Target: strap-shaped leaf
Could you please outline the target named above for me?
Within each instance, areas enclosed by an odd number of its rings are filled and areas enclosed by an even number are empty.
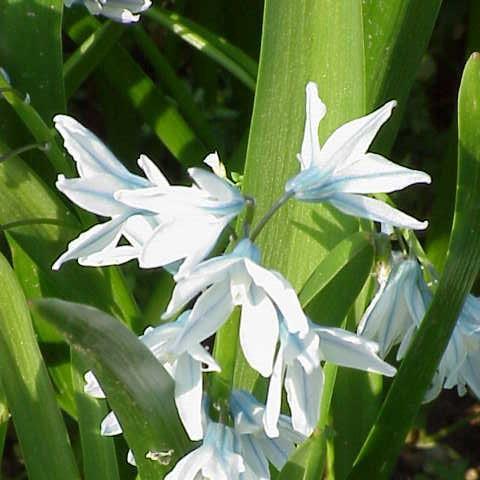
[[[412,423],[447,344],[466,296],[469,292],[480,267],[480,63],[480,54],[476,53],[470,57],[465,68],[459,92],[459,131],[457,191],[453,226],[444,270],[430,308],[397,374],[377,419],[358,457],[353,470],[348,478],[354,480],[369,478],[383,479],[389,476],[409,428]]]
[[[122,426],[125,437],[134,454],[142,480],[156,480],[164,474],[185,451],[188,446],[188,441],[177,415],[173,398],[173,383],[170,377],[159,362],[131,331],[114,318],[92,307],[54,299],[41,299],[34,302],[33,309],[65,335],[72,346],[83,353],[94,362],[94,371],[102,387]],[[165,465],[145,457],[149,453],[165,453],[173,449],[171,464]]]
[[[79,476],[64,424],[57,405],[54,391],[39,349],[37,343],[25,297],[12,269],[4,257],[0,255],[0,377],[22,450],[30,480],[50,480],[54,479],[79,480]]]

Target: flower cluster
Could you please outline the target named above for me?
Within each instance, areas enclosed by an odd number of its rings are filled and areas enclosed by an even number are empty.
[[[71,117],[55,116],[55,126],[64,139],[65,146],[76,162],[79,178],[68,179],[59,176],[56,187],[79,206],[107,219],[84,232],[69,244],[67,250],[52,266],[55,270],[67,261],[76,258],[81,265],[113,265],[136,259],[142,268],[163,267],[174,274],[176,285],[163,318],[169,320],[180,314],[176,320],[148,330],[139,338],[153,353],[175,382],[175,400],[181,421],[192,441],[203,439],[202,445],[179,461],[166,479],[270,479],[270,464],[280,471],[295,446],[312,433],[318,422],[322,395],[324,362],[392,376],[396,370],[379,357],[377,343],[342,329],[322,327],[307,317],[292,286],[280,273],[262,266],[260,249],[253,242],[268,217],[259,221],[255,233],[238,240],[227,253],[207,259],[225,228],[246,207],[247,201],[235,185],[228,180],[216,154],[209,155],[205,161],[214,172],[199,168],[189,169],[192,186],[171,185],[159,169],[144,155],[137,161],[145,176],[130,173],[96,137]],[[377,132],[391,114],[393,102],[366,116],[345,124],[336,130],[321,149],[317,134],[318,125],[327,110],[318,96],[316,84],[308,83],[305,132],[299,157],[301,172],[286,182],[285,193],[277,208],[290,198],[308,202],[327,202],[346,213],[400,227],[425,228],[425,224],[365,194],[395,191],[413,183],[431,181],[427,174],[398,166],[380,156],[367,151]],[[221,366],[201,345],[227,321],[235,307],[241,308],[239,341],[248,364],[269,382],[264,404],[245,391],[232,390],[227,408],[217,419],[209,418],[204,399],[214,405],[216,400],[203,392],[203,371],[218,371]],[[371,331],[380,341],[382,355],[400,337],[397,331],[382,336],[366,321],[362,333]],[[122,430],[113,412],[102,422],[102,433],[106,435],[120,434]],[[93,373],[87,372],[85,392],[103,398],[104,394]],[[284,388],[291,417],[280,413]]]
[[[137,22],[141,16],[138,14],[148,9],[151,5],[151,0],[64,0],[65,7],[71,7],[73,4],[80,3],[84,5],[92,15],[101,15],[116,21],[123,23]]]
[[[407,257],[396,251],[390,259],[388,275],[379,275],[379,288],[358,326],[357,334],[379,343],[379,356],[385,358],[393,346],[400,344],[396,355],[397,360],[402,360],[429,307],[433,297],[432,286],[425,282],[421,268],[416,258],[411,255]],[[456,386],[459,395],[465,395],[467,385],[475,395],[480,399],[480,377],[478,370],[480,359],[480,300],[472,295],[468,295],[431,384],[424,398],[425,403],[437,397],[443,388],[449,389]]]

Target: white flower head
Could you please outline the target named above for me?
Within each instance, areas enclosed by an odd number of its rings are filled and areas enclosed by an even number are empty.
[[[244,459],[247,478],[262,480],[270,479],[269,462],[280,472],[283,468],[296,445],[301,443],[305,440],[304,436],[293,430],[290,417],[281,414],[278,421],[279,437],[271,438],[265,434],[263,422],[265,407],[249,393],[243,390],[233,390],[230,399],[230,406],[240,447],[240,452]]]
[[[459,395],[463,396],[467,391],[467,386],[480,399],[480,375],[479,371],[480,359],[480,300],[472,295],[468,295],[436,372],[429,389],[424,399],[425,402],[431,401],[440,393],[442,388],[450,389],[456,387]]]
[[[201,446],[188,454],[179,461],[170,473],[166,475],[165,480],[241,480],[241,474],[245,471],[244,459],[236,450],[234,431],[229,427],[220,423],[209,421],[208,424],[205,437]]]
[[[172,348],[179,353],[214,334],[227,319],[237,305],[242,307],[240,326],[240,343],[246,358],[250,365],[266,378],[271,374],[274,355],[278,339],[279,323],[279,315],[289,331],[305,333],[308,329],[308,322],[293,288],[278,272],[268,270],[259,265],[260,251],[247,239],[243,239],[231,253],[202,262],[187,275],[178,280],[164,318],[169,318],[201,292],[185,325],[184,330]]]
[[[378,342],[380,355],[383,359],[395,345],[401,343],[397,356],[398,359],[403,358],[416,330],[420,324],[431,301],[431,294],[423,278],[421,269],[416,259],[412,258],[405,258],[400,254],[394,254],[391,258],[391,269],[388,276],[382,276],[378,290],[364,314],[358,326],[357,333],[366,338]]]
[[[153,232],[150,238],[143,246],[139,261],[140,267],[147,268],[163,266],[185,259],[178,272],[178,276],[184,275],[210,253],[222,232],[231,220],[237,216],[245,206],[245,200],[238,189],[227,180],[202,168],[191,168],[187,171],[195,183],[192,187],[172,186],[167,189],[160,186],[138,190],[128,189],[117,191],[114,198],[131,207],[147,211],[162,218],[162,223]],[[205,161],[210,165],[215,165],[215,161],[219,163],[217,153],[209,155]]]
[[[175,322],[163,324],[155,328],[148,327],[143,335],[138,337],[160,362],[175,382],[175,402],[181,420],[190,438],[195,441],[203,438],[203,371],[220,371],[220,368],[213,358],[199,343],[191,345],[187,350],[178,355],[172,354],[169,347],[183,330],[190,311],[185,311]],[[102,435],[116,435],[123,432],[113,411],[102,422],[101,431]],[[93,373],[88,371],[85,376],[86,383],[84,388],[85,392],[97,398],[105,398],[105,395]]]
[[[280,415],[282,387],[284,384],[287,394],[287,400],[290,407],[293,428],[306,436],[310,435],[316,426],[319,418],[324,377],[321,362],[326,361],[341,366],[379,373],[389,376],[394,376],[396,369],[377,357],[378,345],[340,328],[325,328],[312,324],[310,330],[304,335],[290,333],[281,326],[281,343],[278,351],[269,385],[265,412],[263,422],[267,435],[274,438],[279,436],[278,421]]]
[[[370,114],[347,123],[335,130],[321,148],[318,138],[318,125],[326,113],[326,107],[318,96],[317,85],[311,81],[306,88],[306,118],[305,129],[301,152],[298,157],[302,171],[286,183],[285,190],[299,200],[309,202],[327,202],[347,214],[410,229],[423,229],[427,227],[428,222],[421,222],[378,200],[365,196],[374,193],[387,193],[402,189],[414,183],[430,183],[431,179],[426,173],[409,169],[395,164],[380,155],[367,151],[379,129],[389,118],[396,102],[392,101]]]
[[[147,177],[145,178],[130,173],[104,144],[91,132],[74,119],[64,115],[58,115],[54,118],[55,126],[64,139],[64,145],[75,161],[79,177],[68,179],[60,174],[56,183],[57,188],[72,201],[84,209],[111,220],[95,225],[83,233],[69,244],[67,251],[58,258],[52,267],[56,271],[66,261],[76,259],[83,265],[97,266],[123,263],[139,255],[141,245],[151,234],[153,230],[158,224],[158,219],[149,212],[145,212],[128,206],[115,199],[114,194],[119,189],[139,189],[154,186],[164,186],[169,183],[153,162],[144,155],[139,158],[138,163]],[[129,241],[130,245],[117,245],[122,236]]]
[[[64,0],[65,6],[69,7],[76,3],[83,3],[92,15],[101,15],[116,21],[123,23],[137,22],[141,16],[138,14],[148,9],[151,5],[151,0]]]

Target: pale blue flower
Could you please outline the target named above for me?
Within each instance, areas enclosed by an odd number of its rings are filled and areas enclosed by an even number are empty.
[[[301,152],[298,157],[302,171],[286,183],[286,192],[291,194],[298,200],[309,202],[327,202],[347,214],[410,229],[425,229],[429,222],[421,222],[393,208],[381,201],[369,197],[364,194],[387,193],[402,189],[414,183],[430,183],[431,179],[426,173],[409,169],[395,164],[380,155],[366,152],[380,128],[389,118],[396,102],[392,101],[370,114],[347,123],[335,130],[321,149],[318,137],[318,125],[326,113],[326,107],[319,98],[316,84],[310,81],[306,88],[306,118],[305,129]]]
[[[202,416],[203,372],[208,371],[220,371],[220,368],[213,358],[199,343],[192,345],[184,352],[176,356],[170,352],[170,346],[184,329],[185,323],[190,311],[185,311],[176,322],[167,323],[154,328],[149,327],[139,339],[145,344],[167,371],[175,382],[175,402],[181,420],[191,440],[200,440],[203,436]],[[116,435],[123,431],[114,413],[110,412],[103,421],[101,427],[101,435]],[[92,371],[85,374],[86,384],[84,388],[85,392],[97,398],[106,398]]]
[[[237,188],[226,179],[200,168],[191,168],[187,171],[195,183],[193,187],[173,186],[167,189],[162,186],[140,189],[125,189],[115,193],[116,199],[133,208],[144,210],[161,217],[163,221],[154,231],[151,237],[143,246],[139,261],[140,267],[147,268],[167,265],[184,258],[186,259],[179,271],[179,276],[186,274],[191,268],[206,257],[213,248],[218,238],[227,225],[241,212],[245,205],[245,199]],[[210,165],[219,164],[218,155],[215,153],[208,155],[204,162]]]
[[[279,323],[279,314],[289,331],[305,333],[308,329],[308,322],[293,288],[279,273],[264,268],[259,264],[260,252],[248,239],[243,239],[231,253],[205,261],[194,267],[188,275],[178,279],[164,317],[168,319],[199,294],[182,333],[173,347],[174,351],[181,352],[214,334],[227,319],[237,305],[242,307],[239,336],[242,349],[249,364],[262,375],[267,377],[271,374],[273,359],[278,339]]]
[[[71,117],[59,115],[54,118],[56,128],[63,137],[65,147],[76,162],[79,178],[67,179],[60,174],[56,185],[68,198],[84,209],[112,220],[91,227],[70,243],[66,252],[57,259],[52,268],[56,270],[66,261],[76,258],[81,265],[94,266],[115,265],[137,258],[141,267],[166,267],[184,274],[209,254],[225,227],[243,209],[245,201],[238,189],[225,180],[208,171],[196,168],[189,171],[196,184],[190,187],[172,186],[158,168],[145,155],[141,155],[138,161],[147,178],[130,173],[97,137]],[[211,162],[218,159],[216,154],[210,154],[205,161]],[[127,240],[129,244],[119,244],[122,239]]]
[[[442,388],[450,389],[456,387],[459,395],[462,396],[467,392],[466,386],[480,399],[480,300],[472,295],[468,295],[436,372],[424,401],[433,400],[440,392]]]
[[[365,312],[358,326],[357,333],[363,337],[376,341],[379,345],[379,354],[383,359],[394,345],[401,344],[397,354],[398,359],[402,358],[416,330],[420,324],[431,301],[431,294],[424,280],[420,266],[415,258],[405,258],[402,254],[395,253],[391,258],[390,263],[386,268],[391,270],[387,273],[383,265],[379,273],[379,289]]]
[[[376,343],[366,340],[343,329],[322,327],[312,324],[311,329],[305,334],[293,334],[288,332],[281,323],[280,332],[280,347],[277,354],[269,384],[264,420],[265,431],[267,435],[274,438],[279,436],[278,422],[281,406],[282,388],[284,384],[287,395],[287,400],[290,408],[293,428],[306,436],[310,435],[318,422],[324,378],[321,362],[326,361],[341,366],[379,373],[389,376],[394,376],[396,369],[377,357],[378,347]]]
[[[126,23],[137,22],[140,17],[138,14],[148,9],[151,5],[151,0],[64,0],[65,7],[69,7],[76,3],[80,4],[84,4],[92,15],[101,15],[122,23]]]
[[[279,415],[278,426],[280,434],[278,438],[270,438],[265,434],[263,422],[265,407],[249,393],[243,390],[235,390],[231,392],[230,407],[234,421],[235,431],[238,437],[239,451],[244,459],[245,471],[241,480],[270,480],[269,461],[279,472],[283,468],[296,445],[301,443],[305,440],[304,436],[293,430],[290,417],[283,415]]]
[[[185,456],[178,462],[171,472],[166,475],[165,480],[241,480],[241,474],[245,471],[244,461],[242,457],[236,450],[234,431],[229,427],[223,424],[209,421],[204,439],[202,445]]]

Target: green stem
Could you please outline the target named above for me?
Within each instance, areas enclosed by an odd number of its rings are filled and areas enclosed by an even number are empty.
[[[37,149],[43,151],[47,151],[51,145],[47,142],[42,143],[38,143],[30,144],[20,147],[0,156],[0,163],[8,160],[16,156],[25,152]]]
[[[250,240],[253,242],[268,222],[279,209],[293,196],[293,192],[289,191],[284,193],[270,208],[262,218],[252,231],[250,235]]]

